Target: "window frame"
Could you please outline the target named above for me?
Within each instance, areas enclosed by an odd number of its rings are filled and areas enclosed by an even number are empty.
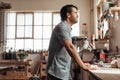
[[[16,16],[15,29],[16,29],[15,32],[15,39],[33,39],[34,37],[34,12],[16,12]],[[17,15],[20,15],[18,14],[23,14],[25,16],[27,14],[32,14],[32,25],[28,25],[31,26],[32,26],[32,37],[25,37],[25,26],[27,25],[23,24],[25,25],[19,25],[24,27],[24,37],[18,37],[17,34],[17,29],[18,27],[17,22],[18,18],[17,20]],[[25,24],[25,21],[24,22]]]

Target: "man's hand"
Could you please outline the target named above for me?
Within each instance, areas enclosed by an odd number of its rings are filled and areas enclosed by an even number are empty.
[[[98,67],[93,67],[88,63],[84,63],[86,67],[87,70],[96,70],[97,68]]]

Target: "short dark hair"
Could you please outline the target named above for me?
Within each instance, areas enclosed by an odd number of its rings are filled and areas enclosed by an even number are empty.
[[[60,12],[61,20],[63,21],[67,19],[67,13],[71,13],[72,11],[72,9],[73,7],[77,9],[77,10],[79,9],[75,6],[70,4],[68,5],[66,5],[61,8]]]

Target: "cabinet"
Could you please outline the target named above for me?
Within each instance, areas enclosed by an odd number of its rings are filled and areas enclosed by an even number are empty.
[[[89,80],[103,80],[99,78],[94,76],[95,75],[90,74],[89,76]]]
[[[80,80],[102,80],[100,78],[96,76],[92,73],[90,71],[86,71],[82,69],[81,68],[80,76]]]

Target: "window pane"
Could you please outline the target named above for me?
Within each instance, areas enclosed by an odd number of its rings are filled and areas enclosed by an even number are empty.
[[[34,38],[42,38],[42,26],[34,26]]]
[[[52,28],[52,31],[56,26],[55,24]]]
[[[24,37],[24,26],[17,26],[17,37]]]
[[[32,26],[25,26],[25,37],[32,37]]]
[[[43,38],[50,38],[52,30],[51,31],[51,26],[44,26],[43,29]]]
[[[42,13],[34,13],[34,25],[42,25]]]
[[[15,13],[8,13],[7,16],[7,25],[15,25],[15,21],[16,15]]]
[[[6,35],[7,33],[7,38],[15,38],[15,26],[7,26],[7,30]]]
[[[72,30],[71,35],[74,36],[80,36],[80,14],[78,12],[78,22],[72,26]]]
[[[34,50],[41,50],[42,48],[42,40],[34,40]]]
[[[16,39],[16,50],[23,49],[24,49],[24,40],[22,39]]]
[[[48,50],[49,44],[49,40],[43,40],[43,49],[44,49]]]
[[[32,21],[33,15],[31,14],[25,14],[25,25],[32,25]]]
[[[52,13],[44,13],[43,16],[43,25],[51,25],[52,21]]]
[[[53,25],[57,25],[61,20],[59,12],[58,14],[53,14]]]
[[[71,35],[74,36],[80,36],[80,32],[79,34],[80,28],[79,27],[79,23],[77,23],[72,26],[72,30]]]
[[[17,14],[17,25],[24,25],[24,14]]]
[[[6,40],[6,49],[10,50],[8,49],[12,48],[14,49],[15,44],[15,40]]]
[[[27,50],[31,50],[29,49],[33,50],[33,40],[31,39],[26,39],[25,42],[25,48],[23,49]]]

